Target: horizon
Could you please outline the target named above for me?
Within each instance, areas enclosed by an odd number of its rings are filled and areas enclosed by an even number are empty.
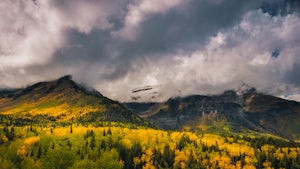
[[[0,1],[0,31],[3,36],[0,37],[0,88],[21,88],[42,81],[54,80],[65,75],[71,75],[75,82],[94,88],[109,98],[123,102],[127,101],[148,102],[164,101],[171,97],[192,95],[196,94],[209,95],[219,94],[227,90],[234,90],[245,84],[255,88],[259,91],[289,100],[300,101],[300,83],[299,79],[300,67],[300,2],[293,0],[269,0],[261,1],[257,0],[244,2],[236,0],[229,2],[225,0],[204,1],[190,0],[168,0],[164,1],[156,0],[125,1],[119,0],[109,1],[87,0],[62,1],[60,0]]]
[[[265,93],[261,91],[257,91],[257,89],[248,85],[244,83],[242,83],[239,87],[235,89],[231,89],[225,90],[220,93],[210,94],[202,94],[196,93],[188,95],[175,95],[165,99],[166,100],[154,101],[150,101],[148,100],[144,101],[132,99],[129,101],[127,101],[115,100],[121,103],[162,103],[168,101],[169,99],[184,98],[192,96],[216,96],[224,94],[225,92],[232,91],[236,93],[239,96],[243,95],[243,93],[254,89],[254,92],[257,93],[268,95],[270,94],[266,93]],[[81,82],[76,81],[71,77],[74,77],[70,74],[68,74],[54,79],[50,79],[46,81],[39,81],[20,88],[0,88],[0,92],[2,91],[6,91],[23,90],[29,87],[39,83],[45,83],[57,81],[62,79],[66,79],[74,82],[88,91],[94,92],[92,91],[99,92],[102,96],[102,92],[96,89],[92,86],[90,86]],[[300,101],[296,99],[290,98],[286,96],[274,96],[276,97],[287,100],[299,102],[300,104]],[[108,97],[106,96],[104,95],[104,97]]]

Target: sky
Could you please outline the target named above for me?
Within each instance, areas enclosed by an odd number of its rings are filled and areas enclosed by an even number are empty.
[[[163,101],[171,97],[195,94],[221,94],[224,90],[237,89],[243,84],[254,87],[261,92],[300,101],[300,2],[296,0],[254,0],[248,1],[232,0],[62,0],[0,0],[0,88],[16,88],[25,87],[36,82],[53,80],[70,73],[74,80],[80,83],[94,88],[104,95],[113,99],[121,101]]]

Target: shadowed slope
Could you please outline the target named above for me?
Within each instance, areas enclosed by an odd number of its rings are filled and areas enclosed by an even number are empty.
[[[278,135],[287,138],[295,140],[300,138],[300,103],[294,101],[290,101],[268,95],[257,93],[255,89],[251,89],[246,92],[239,95],[234,91],[227,91],[219,95],[210,96],[196,95],[180,98],[172,98],[163,103],[158,104],[153,104],[153,106],[146,105],[142,108],[147,108],[144,112],[140,112],[142,103],[140,103],[136,107],[134,103],[127,104],[134,112],[138,112],[140,116],[150,121],[154,124],[164,129],[183,130],[187,129],[204,130],[208,130],[212,132],[223,132],[227,130],[238,132],[256,131]]]

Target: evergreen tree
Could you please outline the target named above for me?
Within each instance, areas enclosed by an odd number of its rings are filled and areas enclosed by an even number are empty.
[[[93,134],[91,137],[90,144],[90,148],[93,150],[95,147],[95,136]]]
[[[42,155],[42,149],[40,145],[38,147],[37,158],[40,159]]]
[[[106,144],[104,140],[102,140],[101,143],[100,148],[101,146],[101,149],[105,150],[106,148]]]
[[[112,135],[112,132],[110,128],[108,128],[107,133],[107,135]]]
[[[73,130],[72,125],[71,123],[70,129],[70,133],[73,133]]]

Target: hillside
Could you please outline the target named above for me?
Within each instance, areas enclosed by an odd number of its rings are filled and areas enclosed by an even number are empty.
[[[202,134],[194,132],[163,131],[163,130],[139,128],[135,129],[120,127],[99,127],[75,125],[70,129],[70,126],[60,127],[45,127],[38,125],[29,126],[0,126],[0,154],[1,168],[5,169],[12,168],[32,169],[33,168],[76,169],[87,169],[91,168],[110,169],[126,169],[159,168],[168,169],[172,168],[177,169],[203,169],[207,168],[214,169],[226,168],[234,169],[273,168],[299,169],[300,163],[300,152],[299,143],[289,142],[285,140],[266,135],[260,135],[246,134],[222,136],[214,134]]]
[[[23,124],[35,122],[90,122],[111,121],[129,123],[141,125],[148,125],[150,124],[131,112],[121,104],[107,98],[95,90],[90,90],[78,84],[71,79],[71,76],[65,76],[57,80],[46,82],[40,82],[23,89],[5,90],[0,91],[0,117],[2,123],[8,123]]]
[[[194,95],[181,98],[170,98],[167,102],[161,103],[153,104],[147,108],[147,104],[139,103],[140,104],[127,103],[126,105],[133,111],[138,113],[142,117],[150,121],[154,124],[164,129],[181,130],[203,130],[211,132],[227,132],[225,131],[242,132],[255,131],[274,134],[283,137],[290,139],[295,140],[300,138],[300,103],[286,100],[271,96],[258,93],[253,88],[242,94],[239,94],[234,91],[226,91],[219,95],[208,96],[198,95]],[[141,112],[141,107],[148,110]]]

